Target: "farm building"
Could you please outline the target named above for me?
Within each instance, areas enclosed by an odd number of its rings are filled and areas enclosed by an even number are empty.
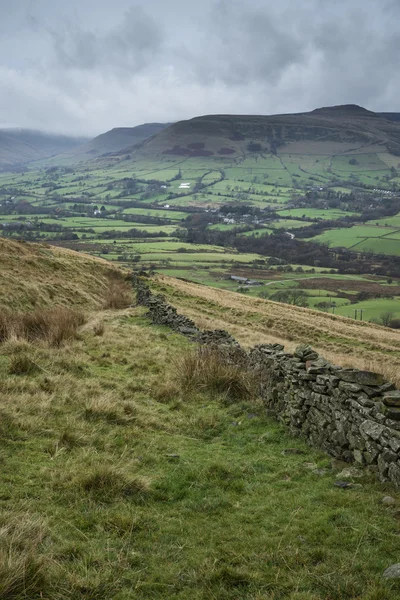
[[[263,283],[255,280],[251,280],[245,277],[242,277],[231,275],[227,278],[229,279],[243,285],[250,285],[257,286],[264,285]]]

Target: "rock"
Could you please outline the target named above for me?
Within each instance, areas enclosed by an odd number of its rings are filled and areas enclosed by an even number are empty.
[[[341,380],[338,385],[339,389],[353,393],[360,392],[362,388],[361,387],[360,385],[353,383],[351,383]]]
[[[289,448],[284,450],[280,453],[284,456],[291,455],[298,455],[305,454],[305,452],[303,450],[295,448]]]
[[[400,563],[398,563],[392,565],[385,570],[383,574],[383,578],[390,579],[395,579],[400,578]]]
[[[198,329],[188,327],[180,326],[182,327],[178,327],[177,330],[178,332],[184,335],[195,335],[198,333]]]
[[[351,466],[342,470],[338,475],[338,477],[345,478],[359,478],[363,476],[363,472],[356,468],[357,467],[351,467]]]
[[[314,363],[309,363],[312,365],[308,367],[306,362],[307,372],[308,374],[317,375],[326,373],[327,371],[325,367],[314,366]]]
[[[348,488],[352,486],[352,484],[351,482],[343,481],[336,481],[335,483],[334,481],[334,486],[345,489],[346,488]]]
[[[388,476],[389,478],[395,485],[400,486],[400,467],[395,463],[391,463],[388,470]]]
[[[384,393],[383,402],[386,406],[389,406],[400,407],[400,390],[392,390],[394,391],[389,391]]]
[[[392,506],[396,504],[396,500],[393,497],[389,496],[385,496],[381,501],[382,504],[388,506]]]
[[[297,347],[294,352],[294,356],[299,358],[303,360],[304,361],[314,360],[318,359],[319,355],[311,348],[311,346],[304,344],[302,344]]]
[[[387,382],[385,383],[377,388],[377,389],[381,395],[382,394],[386,392],[391,391],[396,389],[396,387],[393,383],[389,382]]]
[[[360,463],[358,464],[363,464],[364,460],[362,452],[358,449],[354,449],[356,450],[353,450],[353,454],[355,462]]]
[[[366,439],[371,438],[378,441],[385,429],[386,428],[381,425],[375,422],[370,420],[366,420],[361,423],[360,428],[361,435]]]
[[[362,371],[354,369],[344,369],[339,371],[338,370],[338,375],[342,381],[353,383],[363,386],[364,385],[368,386],[381,385],[385,383],[385,381],[382,375],[368,371]]]
[[[316,469],[312,469],[312,473],[317,474],[315,475],[323,476],[327,474],[328,472],[328,470],[326,469],[322,469],[318,468]]]
[[[343,481],[339,480],[334,483],[334,486],[344,489],[359,489],[363,488],[363,485],[359,483],[355,483],[346,481]]]
[[[384,413],[385,417],[394,421],[400,421],[400,405],[399,407],[391,406],[385,406],[384,409]]]

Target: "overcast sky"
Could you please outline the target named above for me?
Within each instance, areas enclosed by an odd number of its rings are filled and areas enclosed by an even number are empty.
[[[168,122],[210,113],[265,114],[306,111],[321,106],[345,103],[357,103],[373,110],[400,111],[399,55],[400,51],[400,0],[251,0],[51,0],[0,0],[0,126],[18,126],[72,134],[95,135],[117,126],[132,126],[145,122]]]

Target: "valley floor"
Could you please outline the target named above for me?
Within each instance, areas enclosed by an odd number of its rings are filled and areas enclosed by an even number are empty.
[[[339,465],[320,452],[308,448],[303,441],[289,437],[277,423],[266,418],[261,403],[248,397],[227,403],[227,396],[181,389],[183,361],[194,348],[189,341],[165,328],[150,326],[141,307],[115,311],[96,311],[81,329],[78,338],[58,348],[11,339],[3,344],[0,359],[1,385],[0,578],[0,597],[9,599],[88,600],[166,599],[173,600],[278,600],[394,600],[399,597],[400,583],[381,579],[383,571],[398,559],[400,551],[399,493],[363,477],[360,485],[344,490],[334,485],[345,465]],[[395,498],[395,506],[383,506],[382,499],[388,492]]]

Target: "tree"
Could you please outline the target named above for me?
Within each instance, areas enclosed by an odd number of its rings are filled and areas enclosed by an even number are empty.
[[[269,295],[267,291],[265,290],[261,291],[258,295],[258,297],[262,298],[263,299],[268,299]]]
[[[388,327],[390,322],[393,318],[394,317],[394,313],[391,311],[387,311],[383,313],[381,313],[380,318],[382,322],[383,325]]]
[[[298,289],[294,288],[295,289],[284,290],[280,290],[269,298],[274,301],[281,302],[298,306],[303,307],[308,307],[308,298],[307,293],[303,290]]]

